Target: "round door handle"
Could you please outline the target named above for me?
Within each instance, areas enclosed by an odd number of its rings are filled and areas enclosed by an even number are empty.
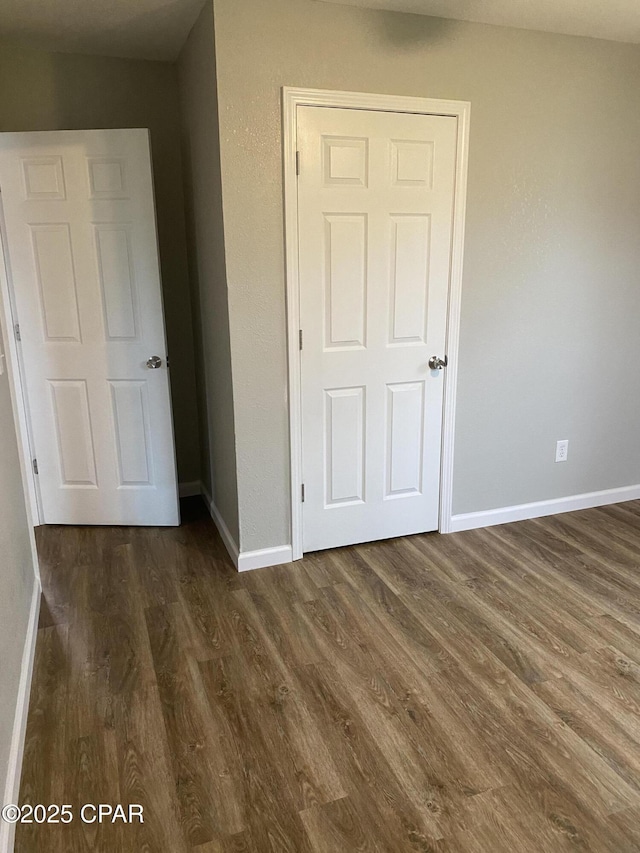
[[[152,356],[147,360],[146,364],[149,369],[157,369],[161,367],[162,363],[162,359],[157,356]]]
[[[444,359],[443,359],[435,355],[430,358],[428,364],[431,370],[440,370],[447,366],[448,362],[448,358],[445,354]]]

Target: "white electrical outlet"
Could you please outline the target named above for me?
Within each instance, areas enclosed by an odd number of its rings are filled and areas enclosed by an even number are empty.
[[[556,448],[555,462],[562,462],[567,461],[568,453],[568,449],[569,439],[565,440],[561,440],[557,441]]]

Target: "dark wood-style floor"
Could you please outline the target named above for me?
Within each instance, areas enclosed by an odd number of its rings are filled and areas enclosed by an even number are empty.
[[[143,803],[145,825],[20,826],[16,853],[128,852],[167,853],[329,853],[415,851],[437,853],[640,852],[640,502],[448,536],[426,535],[314,554],[297,564],[238,575],[231,567],[215,528],[195,501],[180,529],[45,528],[39,531],[44,590],[22,780],[22,803]]]

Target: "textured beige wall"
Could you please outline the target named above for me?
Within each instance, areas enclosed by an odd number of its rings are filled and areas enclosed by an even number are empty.
[[[470,160],[453,508],[460,513],[640,483],[640,388],[638,318],[640,314],[640,156],[640,50],[634,46],[297,0],[215,0],[223,190],[242,543],[245,550],[289,543],[289,517],[280,87],[286,85],[469,100],[472,104]],[[555,440],[570,438],[569,462],[554,464]]]
[[[8,380],[6,372],[0,378],[0,580],[2,587],[0,598],[0,791],[4,792],[13,728],[25,640],[34,583],[34,576],[28,524]],[[0,353],[5,351],[0,331]]]
[[[180,149],[179,110],[175,69],[171,64],[55,53],[28,49],[0,40],[0,131],[16,131],[134,127],[148,127],[151,133],[160,251],[168,344],[171,357],[171,378],[179,478],[183,482],[199,480],[199,450],[190,295],[187,264]]]
[[[227,289],[224,250],[213,15],[213,6],[208,2],[203,9],[181,53],[178,64],[179,89],[183,120],[183,150],[190,276],[194,292],[195,324],[202,445],[202,480],[236,542],[239,538],[236,461]]]

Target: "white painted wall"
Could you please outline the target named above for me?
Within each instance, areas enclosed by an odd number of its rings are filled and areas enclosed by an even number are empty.
[[[640,50],[637,46],[296,0],[214,0],[223,200],[242,550],[284,545],[290,541],[280,97],[282,85],[469,100],[472,104],[469,183],[463,293],[453,512],[467,513],[640,483],[640,370],[640,337],[637,333],[640,299],[637,275],[640,264]],[[570,438],[569,462],[554,464],[555,440]]]
[[[212,498],[219,514],[238,546],[239,536],[235,435],[226,271],[225,265],[215,52],[214,43],[213,6],[206,3],[179,57],[178,73],[181,108],[190,279],[194,293],[194,321],[202,446],[201,477],[208,499]]]
[[[7,776],[12,769],[9,765],[25,644],[27,637],[34,584],[34,575],[29,524],[27,518],[8,379],[6,370],[0,377],[0,581],[2,588],[0,599],[0,791],[4,795]],[[5,351],[0,331],[0,353]]]

